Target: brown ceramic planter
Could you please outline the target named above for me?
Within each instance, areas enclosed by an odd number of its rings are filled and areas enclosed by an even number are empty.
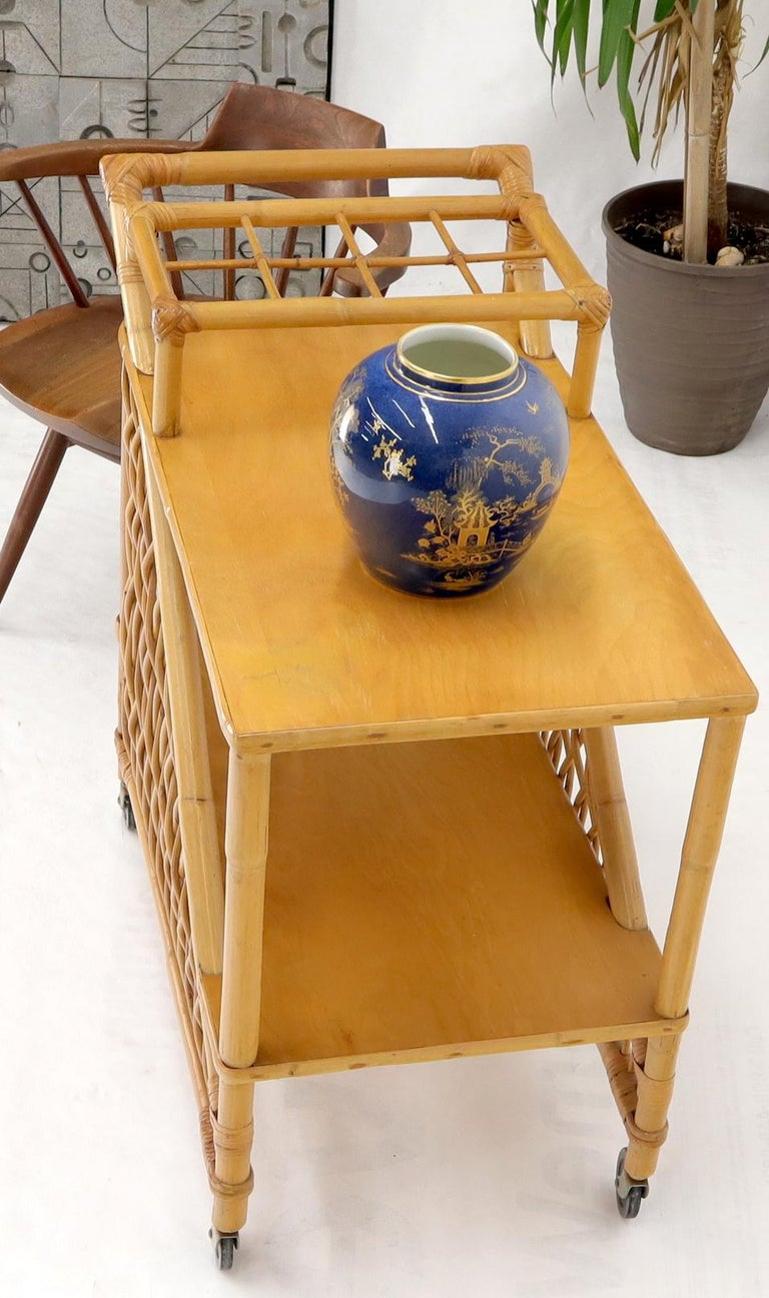
[[[630,217],[682,208],[682,182],[664,181],[628,189],[609,202],[602,213],[608,253],[608,285],[613,301],[611,326],[621,393],[627,423],[636,438],[656,448],[687,455],[709,455],[732,449],[746,435],[769,388],[769,264],[721,269],[672,261],[633,247],[616,233],[616,227]],[[749,186],[729,184],[729,210],[759,224],[769,225],[769,193]]]

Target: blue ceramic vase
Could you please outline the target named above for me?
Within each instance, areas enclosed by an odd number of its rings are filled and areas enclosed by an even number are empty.
[[[533,543],[554,504],[567,467],[569,436],[565,410],[551,382],[495,332],[470,325],[427,325],[407,332],[396,345],[384,347],[363,360],[344,380],[334,406],[331,430],[331,469],[339,501],[365,566],[380,581],[409,593],[435,597],[462,596],[490,589],[505,577]]]

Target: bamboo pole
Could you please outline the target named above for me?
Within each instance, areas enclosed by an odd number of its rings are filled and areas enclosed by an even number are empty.
[[[509,257],[510,268],[505,275],[506,288],[522,296],[545,291],[545,281],[543,263],[533,237],[520,221],[509,221],[508,229]],[[520,321],[519,330],[519,346],[527,356],[537,359],[547,358],[553,355],[550,326],[548,320],[527,318]]]
[[[345,256],[325,257],[283,255],[266,257],[267,264],[273,269],[289,270],[338,269],[351,266],[351,259]],[[222,271],[230,269],[258,269],[258,262],[252,257],[206,258],[165,262],[166,270],[198,271],[203,270]],[[426,255],[412,256],[379,254],[366,254],[366,262],[370,268],[425,266],[448,266],[453,264],[453,258],[447,255]],[[543,256],[542,249],[535,249],[531,252],[515,250],[480,252],[461,252],[461,257],[467,264],[482,263],[529,261],[532,255]],[[232,227],[226,227],[224,231],[232,233]],[[510,280],[510,291],[514,288]]]
[[[429,221],[431,211],[436,209],[444,219],[453,221],[477,219],[514,220],[518,214],[518,202],[506,195],[470,194],[459,195],[372,196],[368,197],[244,199],[225,204],[221,200],[143,204],[137,214],[140,219],[148,219],[155,230],[217,228],[225,224],[240,224],[245,216],[258,228],[281,228],[290,223],[298,227],[335,224],[340,213],[355,227],[384,222]]]
[[[235,296],[235,288],[237,263],[235,241],[235,228],[230,226],[223,229],[222,236],[222,243],[223,263],[226,263],[226,271],[224,279],[224,297],[228,300],[233,300]],[[225,202],[233,202],[235,198],[235,185],[225,183],[223,196]]]
[[[580,419],[590,417],[595,380],[598,366],[602,336],[602,330],[580,321],[578,325],[578,334],[573,367],[568,389],[567,402],[567,413],[571,418]]]
[[[655,1003],[656,1011],[665,1018],[680,1018],[687,1010],[697,954],[712,877],[720,847],[745,718],[710,719],[703,747],[682,854],[681,866],[664,947],[660,980]],[[655,1171],[659,1151],[667,1132],[667,1113],[673,1090],[679,1037],[656,1037],[649,1040],[645,1060],[636,1066],[638,1097],[635,1115],[626,1122],[630,1137],[626,1166],[629,1177],[643,1180]]]
[[[663,1017],[677,1018],[687,1011],[694,968],[710,886],[721,841],[735,767],[745,721],[744,717],[710,719],[707,729],[682,854],[681,866],[664,947],[660,983],[654,1007]]]
[[[248,217],[244,216],[241,221],[242,228],[246,234],[248,242],[252,250],[257,268],[261,276],[267,296],[272,299],[280,299],[282,295],[274,280],[269,262],[251,221]]]
[[[430,297],[343,298],[287,298],[279,300],[189,301],[184,305],[196,328],[243,329],[401,323],[421,323],[436,319],[436,311],[443,322],[462,321],[476,322],[518,319],[579,321],[584,315],[583,305],[565,290],[551,290],[546,292],[525,294],[511,293]]]
[[[342,234],[345,242],[350,251],[351,257],[371,297],[379,299],[383,296],[369,269],[366,261],[357,242],[354,231],[343,212],[337,211],[335,215],[335,221]]]
[[[199,150],[170,154],[144,154],[126,178],[138,198],[142,190],[156,185],[171,186],[219,185],[225,183],[252,185],[255,174],[265,187],[280,188],[281,183],[299,180],[338,179],[444,178],[454,176],[478,179],[498,179],[506,169],[517,165],[528,172],[529,152],[524,146],[491,145],[472,148],[402,149],[376,149],[366,148],[211,151]]]
[[[684,258],[687,262],[705,263],[707,259],[710,131],[712,100],[715,0],[700,0],[692,19],[694,36],[689,38],[689,74],[686,117],[686,141],[684,199]]]
[[[123,203],[112,197],[109,203],[117,267],[117,277],[120,288],[126,331],[131,358],[137,370],[146,374],[152,374],[154,363],[154,340],[152,335],[150,297],[135,252],[135,248],[129,237],[127,214]]]
[[[602,852],[604,872],[612,914],[622,927],[635,930],[648,927],[630,818],[625,796],[614,728],[607,726],[583,731],[588,757],[587,773],[590,804],[595,816]]]
[[[636,1111],[626,1116],[625,1121],[629,1137],[628,1151],[624,1169],[632,1179],[643,1180],[651,1176],[656,1169],[660,1149],[667,1136],[667,1116],[673,1093],[678,1052],[680,1047],[681,1034],[649,1038],[647,1043],[644,1063],[636,1062],[634,1067],[637,1089]]]
[[[171,334],[156,343],[154,367],[155,374],[153,387],[152,410],[152,425],[154,434],[158,437],[175,437],[181,432],[179,424],[184,347],[184,334]]]
[[[220,1026],[220,1051],[223,1061],[231,1067],[247,1067],[254,1063],[258,1051],[263,901],[267,852],[270,778],[270,756],[242,757],[232,751],[229,758],[226,819],[226,887],[222,1000]]]
[[[259,1042],[263,911],[268,832],[270,776],[270,756],[242,757],[232,750],[229,758],[226,823],[226,889],[221,1013],[219,1031],[219,1048],[222,1061],[232,1068],[247,1068],[255,1063]],[[238,1231],[246,1219],[248,1197],[254,1181],[249,1167],[252,1139],[253,1082],[231,1082],[220,1078],[217,1114],[212,1126],[215,1150],[213,1225],[220,1232]]]

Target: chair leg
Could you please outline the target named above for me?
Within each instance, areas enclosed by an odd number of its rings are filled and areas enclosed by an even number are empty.
[[[4,596],[28,542],[61,464],[65,452],[70,444],[67,438],[53,429],[48,429],[21,494],[0,552],[0,602]]]

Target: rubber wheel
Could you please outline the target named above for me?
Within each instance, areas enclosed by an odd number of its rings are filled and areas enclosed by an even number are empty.
[[[222,1236],[217,1239],[215,1245],[215,1259],[218,1271],[228,1271],[233,1268],[235,1252],[238,1246],[238,1241],[237,1236]]]
[[[620,1179],[623,1173],[627,1149],[623,1147],[618,1157],[615,1179],[615,1190],[617,1206],[619,1214],[623,1219],[633,1219],[638,1217],[643,1200],[649,1193],[648,1180],[630,1185],[623,1197],[620,1192]]]
[[[121,783],[120,792],[118,798],[118,804],[121,810],[124,823],[127,829],[132,832],[136,831],[136,822],[129,794],[125,785]]]
[[[620,1216],[624,1219],[630,1219],[635,1218],[639,1215],[640,1209],[644,1196],[642,1187],[631,1187],[627,1195],[623,1200],[617,1193],[617,1205]]]

